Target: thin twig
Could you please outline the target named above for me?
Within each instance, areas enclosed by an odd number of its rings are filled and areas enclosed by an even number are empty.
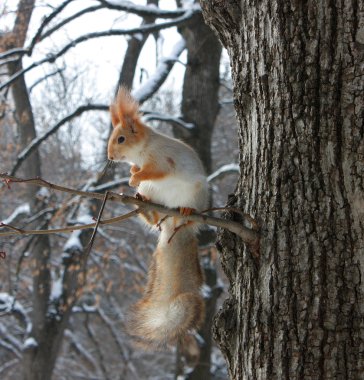
[[[96,222],[95,223],[65,227],[56,229],[32,230],[21,230],[9,225],[3,225],[1,226],[9,228],[15,231],[0,232],[0,236],[26,235],[44,235],[60,233],[65,232],[72,232],[76,230],[81,230],[95,228]],[[138,208],[126,214],[119,216],[99,221],[99,225],[108,225],[113,224],[132,217],[137,215],[139,212]]]
[[[212,225],[212,226],[224,228],[232,232],[241,237],[246,244],[253,245],[257,244],[259,240],[259,235],[257,231],[246,227],[241,223],[233,221],[195,213],[193,213],[187,217],[184,217],[185,219],[199,223]],[[103,200],[105,195],[99,193],[77,190],[54,184],[39,178],[23,179],[11,176],[3,172],[0,177],[4,179],[9,183],[21,183],[32,184],[38,186],[46,187],[51,189],[85,197]],[[181,215],[178,209],[170,209],[154,203],[144,201],[131,196],[110,192],[108,198],[109,201],[120,202],[127,205],[133,205],[138,206],[140,210],[153,210],[159,213],[170,216],[181,217]]]
[[[8,228],[16,232],[14,233],[16,234],[23,234],[24,232],[24,230],[20,229],[8,224],[4,223],[1,222],[0,224],[0,228],[3,227]]]
[[[38,137],[33,139],[19,154],[15,163],[10,173],[15,174],[24,160],[45,140],[51,135],[55,133],[59,128],[74,118],[79,116],[88,111],[93,111],[97,110],[108,111],[109,109],[108,105],[98,104],[86,104],[81,106],[80,106],[74,111],[66,116],[52,127],[45,131],[42,135]]]
[[[90,254],[96,235],[101,219],[104,208],[109,194],[108,190],[104,196],[104,198],[101,206],[99,212],[90,240],[87,246],[86,247],[85,253],[84,268],[83,267],[84,275],[85,280],[86,278],[86,270],[87,260]]]
[[[99,175],[99,180],[104,177],[104,176],[112,163],[112,161],[108,160],[107,161],[107,162],[104,168],[100,174]]]

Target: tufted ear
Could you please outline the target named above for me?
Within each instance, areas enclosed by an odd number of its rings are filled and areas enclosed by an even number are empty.
[[[110,110],[112,126],[115,128],[120,122],[120,119],[118,115],[117,109],[115,103],[114,103],[110,105],[109,110]]]
[[[122,128],[126,128],[131,129],[132,132],[135,132],[136,126],[140,120],[139,109],[139,105],[137,101],[132,97],[128,89],[124,87],[120,87],[117,94],[115,101],[111,104],[110,109],[111,116],[112,122],[114,127],[120,123]]]

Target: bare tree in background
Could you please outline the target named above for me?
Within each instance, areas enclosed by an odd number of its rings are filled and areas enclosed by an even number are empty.
[[[181,108],[182,116],[184,121],[194,126],[188,133],[178,128],[174,128],[176,136],[185,140],[198,152],[208,173],[211,173],[212,165],[212,135],[219,108],[219,101],[218,97],[220,84],[220,78],[219,73],[221,52],[222,48],[213,32],[204,23],[201,14],[196,14],[185,27],[180,27],[180,32],[186,41],[187,53],[187,65],[183,85],[183,92]],[[211,258],[207,257],[203,260],[203,265],[208,293],[206,297],[206,317],[205,322],[200,331],[201,336],[204,342],[201,346],[199,360],[193,371],[187,375],[187,379],[192,380],[202,379],[207,380],[211,379],[211,363],[212,337],[211,333],[213,317],[215,313],[217,299],[222,291],[217,280],[216,269]],[[208,230],[202,230],[200,240],[204,242],[209,238],[215,240],[215,235]],[[177,365],[177,374],[182,375],[178,371]]]
[[[151,112],[145,116],[151,120],[170,120],[177,134],[190,142],[200,152],[210,175],[211,169],[211,133],[218,110],[219,66],[221,48],[211,31],[203,24],[200,9],[195,5],[170,11],[159,9],[157,0],[148,0],[145,6],[135,6],[131,3],[99,0],[96,5],[89,6],[85,3],[72,16],[63,16],[63,12],[74,2],[69,0],[60,3],[43,18],[33,36],[29,36],[29,23],[37,1],[21,0],[18,5],[13,28],[0,34],[1,116],[0,123],[7,128],[16,127],[11,155],[5,155],[1,170],[30,177],[41,177],[45,171],[55,178],[85,190],[102,191],[125,185],[125,178],[109,173],[104,178],[81,167],[78,173],[67,172],[73,156],[67,157],[62,146],[62,141],[76,152],[80,144],[60,134],[58,140],[50,141],[66,126],[78,128],[77,119],[91,112],[107,111],[109,98],[102,103],[88,99],[71,105],[69,89],[71,81],[77,81],[77,73],[72,77],[56,64],[64,59],[68,52],[86,41],[113,36],[130,36],[117,83],[113,84],[113,91],[121,84],[132,87],[137,63],[146,40],[152,33],[156,39],[160,30],[180,25],[183,38],[175,44],[169,56],[160,57],[155,73],[132,92],[141,103],[148,100],[162,85],[183,51],[187,48],[188,60],[183,88],[182,117],[178,118]],[[0,312],[6,327],[0,327],[1,340],[0,347],[4,355],[0,363],[0,376],[8,379],[47,380],[72,374],[74,378],[92,378],[113,379],[117,374],[126,379],[140,378],[148,372],[150,362],[139,359],[145,354],[135,351],[122,328],[124,310],[144,281],[146,268],[144,251],[152,249],[153,243],[147,239],[130,247],[123,236],[142,234],[138,223],[108,230],[101,229],[90,256],[88,249],[91,233],[75,231],[69,236],[17,238],[1,242],[0,250],[8,254],[0,270],[8,280],[1,285]],[[1,211],[10,217],[2,218],[4,223],[21,227],[43,229],[64,224],[71,225],[90,222],[97,214],[100,203],[84,201],[76,197],[67,197],[30,187],[18,191],[5,185],[0,189],[2,198],[10,201],[1,204]],[[67,25],[85,15],[106,10],[117,12],[127,12],[140,16],[142,20],[139,26],[128,29],[111,28],[103,32],[91,31],[36,59],[23,61],[24,56],[32,58],[38,47]],[[63,84],[57,87],[57,93],[66,106],[57,121],[45,114],[44,125],[36,125],[40,118],[39,111],[35,116],[31,93],[48,82]],[[216,300],[216,294],[211,298],[207,323],[202,332],[205,342],[197,369],[206,375],[191,374],[191,379],[210,375],[211,340],[208,333]],[[25,75],[38,67],[52,67],[31,86],[27,86]],[[167,367],[158,369],[162,374],[169,372],[173,376],[173,361]],[[112,216],[116,211],[110,205],[104,212]],[[56,144],[59,148],[57,161],[51,144]],[[8,141],[2,140],[2,149],[8,151]],[[158,364],[158,353],[153,353]]]
[[[219,242],[223,266],[231,284],[230,295],[215,323],[215,336],[227,360],[231,379],[361,379],[364,372],[363,252],[364,242],[363,209],[364,191],[363,75],[364,13],[363,2],[320,1],[295,2],[287,1],[201,1],[205,20],[214,29],[230,56],[234,87],[235,107],[239,124],[240,160],[241,175],[236,191],[229,204],[251,214],[261,222],[262,235],[259,257],[252,256],[237,237],[225,232],[221,234]]]

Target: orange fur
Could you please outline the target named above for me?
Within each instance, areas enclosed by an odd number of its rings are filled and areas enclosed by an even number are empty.
[[[144,141],[146,137],[147,131],[140,119],[139,106],[137,102],[132,97],[127,89],[123,87],[120,87],[115,100],[110,106],[111,121],[114,128],[109,140],[108,147],[108,157],[112,160],[117,159],[121,159],[118,154],[118,145],[117,141],[120,136],[125,136],[126,140],[122,148],[126,151],[128,149],[132,149],[135,145]]]
[[[180,207],[179,212],[180,210],[180,214],[184,216],[188,216],[192,214],[192,213],[196,211],[195,209],[186,207]]]
[[[139,105],[131,96],[129,91],[125,87],[120,87],[117,94],[115,101],[111,104],[110,109],[112,123],[114,127],[120,124],[124,129],[132,123],[137,121],[140,119],[139,110]]]
[[[129,317],[128,330],[138,344],[146,348],[164,347],[181,339],[193,329],[200,327],[204,319],[204,302],[199,290],[203,282],[203,277],[198,258],[198,251],[197,240],[191,230],[180,230],[174,237],[170,244],[161,239],[153,256],[152,262],[148,272],[148,280],[143,298],[132,307]],[[173,230],[168,227],[163,230],[162,226],[162,233],[168,237]],[[185,250],[186,238],[188,238],[189,250]]]
[[[135,187],[139,185],[141,181],[150,180],[156,180],[165,178],[165,177],[169,174],[165,172],[158,169],[157,165],[155,163],[151,162],[146,164],[138,171],[133,174],[130,179],[129,183],[131,186],[135,186]]]
[[[139,170],[140,172],[140,168],[136,165],[132,165],[130,169],[130,174],[132,174],[132,175],[138,172]]]
[[[155,226],[156,225],[160,222],[161,216],[159,213],[153,210],[151,211],[144,211],[139,214],[144,220],[147,224]]]

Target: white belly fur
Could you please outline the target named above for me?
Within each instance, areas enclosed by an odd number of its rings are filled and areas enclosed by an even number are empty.
[[[175,177],[173,178],[169,178],[153,181],[142,181],[138,188],[138,192],[152,201],[152,202],[164,205],[170,208],[185,207],[193,208],[200,211],[207,207],[208,191],[208,187],[205,178],[203,177],[193,180],[190,182]]]

